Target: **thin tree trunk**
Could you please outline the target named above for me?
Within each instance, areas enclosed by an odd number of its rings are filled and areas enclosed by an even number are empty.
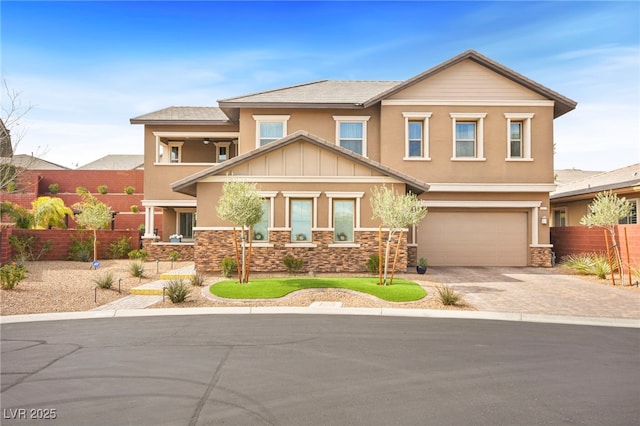
[[[253,226],[249,226],[249,251],[247,263],[247,267],[246,278],[247,282],[249,282],[250,273],[251,269],[251,264],[253,237]]]
[[[97,232],[94,228],[93,232],[94,234],[93,249],[94,247],[93,259],[94,261],[98,260],[97,236]]]
[[[389,285],[392,285],[395,272],[397,265],[397,261],[399,254],[399,249],[401,241],[403,235],[403,231],[401,230],[399,235],[395,253],[394,260],[392,268],[390,283]]]
[[[236,261],[236,265],[239,282],[240,283],[242,283],[241,278],[242,280],[241,271],[241,266],[239,256],[239,252],[237,235],[237,231],[234,225],[233,230],[233,236],[235,252]]]
[[[385,249],[384,262],[384,275],[383,282],[385,286],[387,285],[388,265],[388,260],[390,253],[391,244],[393,232],[394,231],[390,230],[389,233],[387,240]]]
[[[380,224],[379,229],[379,244],[378,251],[379,259],[378,263],[379,263],[378,267],[378,271],[379,281],[378,285],[382,285],[382,270],[383,272],[382,263],[383,259],[382,252],[382,227]]]
[[[246,266],[245,259],[246,261],[245,244],[245,228],[243,224],[242,229],[241,241],[242,259],[242,278],[241,282],[244,283],[246,282]]]

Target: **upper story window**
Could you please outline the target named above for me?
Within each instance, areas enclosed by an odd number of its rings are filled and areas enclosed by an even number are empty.
[[[281,138],[287,135],[287,123],[291,115],[253,115],[253,117],[256,122],[256,147],[258,148]]]
[[[507,161],[528,161],[532,160],[531,155],[531,120],[535,114],[531,113],[505,113],[504,115],[507,121]]]
[[[429,119],[432,114],[429,112],[425,113],[403,113],[405,120],[405,160],[416,160],[420,159],[425,160],[429,160]]]
[[[633,200],[628,200],[631,204],[632,205],[632,209],[629,215],[619,220],[619,224],[638,224],[638,199],[631,199]]]
[[[180,163],[182,160],[182,152],[183,142],[170,142],[168,143],[169,155],[169,162],[172,163]]]
[[[484,119],[487,113],[449,113],[452,119],[453,147],[453,153],[452,160],[485,160],[484,155],[484,141],[483,136],[484,130]]]
[[[340,146],[353,152],[367,157],[367,123],[370,117],[368,116],[334,116],[336,123],[336,143]]]

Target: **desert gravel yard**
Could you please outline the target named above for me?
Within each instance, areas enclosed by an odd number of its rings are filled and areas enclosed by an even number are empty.
[[[157,280],[160,274],[176,269],[188,266],[193,262],[174,262],[173,267],[169,261],[155,262],[146,262],[144,276],[141,280],[130,275],[129,270],[130,260],[103,260],[97,270],[92,268],[91,263],[68,261],[53,261],[27,262],[28,277],[11,290],[0,290],[1,308],[1,315],[14,315],[38,313],[88,311],[128,295],[131,288]],[[219,275],[205,277],[206,287],[192,287],[190,296],[184,303],[174,304],[167,300],[150,307],[153,308],[244,306],[308,306],[315,301],[330,302],[339,302],[345,307],[391,307],[420,309],[475,310],[472,306],[462,303],[457,306],[445,306],[438,300],[435,286],[439,283],[427,275],[401,274],[401,277],[416,280],[427,290],[427,296],[419,301],[403,303],[386,302],[372,296],[339,289],[315,289],[296,292],[280,299],[270,300],[234,301],[217,299],[208,292],[208,285],[220,279]],[[114,288],[110,289],[97,289],[94,280],[107,272],[111,272],[115,280]],[[118,284],[122,292],[118,293]]]

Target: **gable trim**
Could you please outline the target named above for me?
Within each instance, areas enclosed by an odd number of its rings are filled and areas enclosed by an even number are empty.
[[[240,180],[241,181],[249,181],[259,183],[298,183],[302,182],[307,183],[364,183],[368,184],[379,183],[399,184],[406,183],[401,180],[386,176],[295,176],[262,176],[240,175],[218,175],[204,178],[199,181],[208,183],[217,182],[216,183]]]
[[[551,100],[460,100],[416,99],[391,99],[391,100],[382,100],[382,106],[512,106],[537,107],[554,106],[555,102]]]

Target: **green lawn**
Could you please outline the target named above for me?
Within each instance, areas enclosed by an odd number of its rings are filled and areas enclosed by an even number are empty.
[[[378,277],[348,278],[293,277],[287,278],[252,279],[249,283],[240,284],[236,281],[223,281],[210,286],[211,293],[219,297],[235,299],[259,299],[278,298],[298,290],[316,288],[342,288],[370,294],[386,301],[403,302],[419,300],[426,295],[426,291],[415,282],[401,279],[394,279],[392,286],[378,286]]]

